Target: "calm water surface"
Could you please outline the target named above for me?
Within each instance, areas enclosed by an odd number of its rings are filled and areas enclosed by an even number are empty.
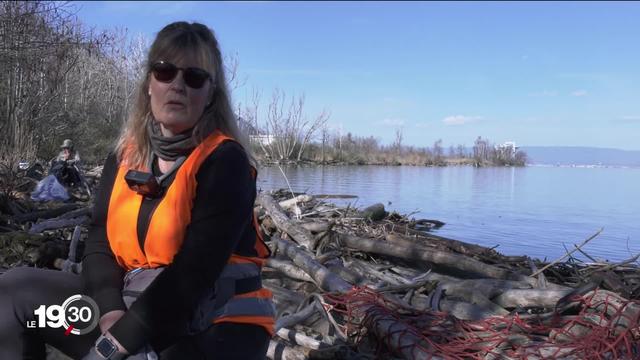
[[[528,255],[533,257],[553,259],[565,253],[563,245],[570,249],[603,227],[603,233],[583,248],[592,257],[614,261],[626,259],[640,252],[640,168],[579,168],[557,167],[493,168],[451,167],[439,168],[421,167],[344,166],[326,167],[282,167],[294,191],[303,191],[315,194],[345,194],[359,196],[351,201],[361,208],[377,202],[383,202],[387,209],[405,214],[416,212],[412,217],[442,220],[446,223],[436,234],[487,246],[498,246],[497,250],[508,255]],[[259,172],[258,187],[265,190],[286,187],[286,182],[278,167],[264,167]]]

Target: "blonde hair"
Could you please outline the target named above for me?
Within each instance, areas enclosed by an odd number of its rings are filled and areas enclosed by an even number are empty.
[[[213,93],[211,105],[207,107],[199,120],[194,127],[192,135],[197,145],[216,130],[226,135],[233,138],[242,145],[252,166],[256,167],[255,159],[252,155],[245,136],[239,130],[236,117],[232,109],[225,77],[223,62],[218,43],[211,29],[204,25],[197,23],[175,22],[166,26],[159,32],[150,48],[145,64],[145,72],[134,93],[135,98],[127,120],[117,141],[115,151],[120,161],[126,163],[129,167],[141,169],[149,163],[152,153],[147,127],[153,119],[148,91],[150,76],[150,66],[158,61],[176,61],[187,55],[193,55],[201,67],[213,75]]]

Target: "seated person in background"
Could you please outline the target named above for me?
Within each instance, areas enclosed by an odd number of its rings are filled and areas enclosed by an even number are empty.
[[[79,172],[80,160],[79,153],[74,148],[72,141],[69,139],[65,139],[62,144],[60,153],[51,161],[50,173],[56,176],[57,180],[64,186],[78,186],[81,182],[81,176]]]

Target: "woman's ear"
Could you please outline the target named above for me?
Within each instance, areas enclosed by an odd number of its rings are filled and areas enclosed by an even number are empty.
[[[150,74],[147,74],[147,77],[145,82],[147,87],[147,92],[150,97],[152,95],[151,88]]]

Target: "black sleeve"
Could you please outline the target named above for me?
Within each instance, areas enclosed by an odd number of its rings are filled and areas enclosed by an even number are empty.
[[[106,221],[110,197],[117,172],[117,162],[115,154],[111,154],[107,159],[104,166],[98,190],[96,194],[91,224],[89,228],[89,232],[82,261],[82,276],[84,293],[94,299],[98,305],[101,315],[113,310],[127,310],[122,298],[121,291],[123,285],[123,276],[125,271],[116,261],[108,242],[106,230]]]
[[[205,290],[213,286],[240,240],[242,232],[251,222],[255,197],[255,181],[251,174],[248,160],[240,145],[234,142],[225,142],[202,164],[196,176],[197,184],[196,193],[192,210],[192,220],[186,231],[184,242],[172,262],[149,286],[128,311],[109,331],[129,352],[135,352],[148,341],[158,347],[169,344],[158,344],[158,339],[171,339],[177,336],[177,332],[184,328]]]

